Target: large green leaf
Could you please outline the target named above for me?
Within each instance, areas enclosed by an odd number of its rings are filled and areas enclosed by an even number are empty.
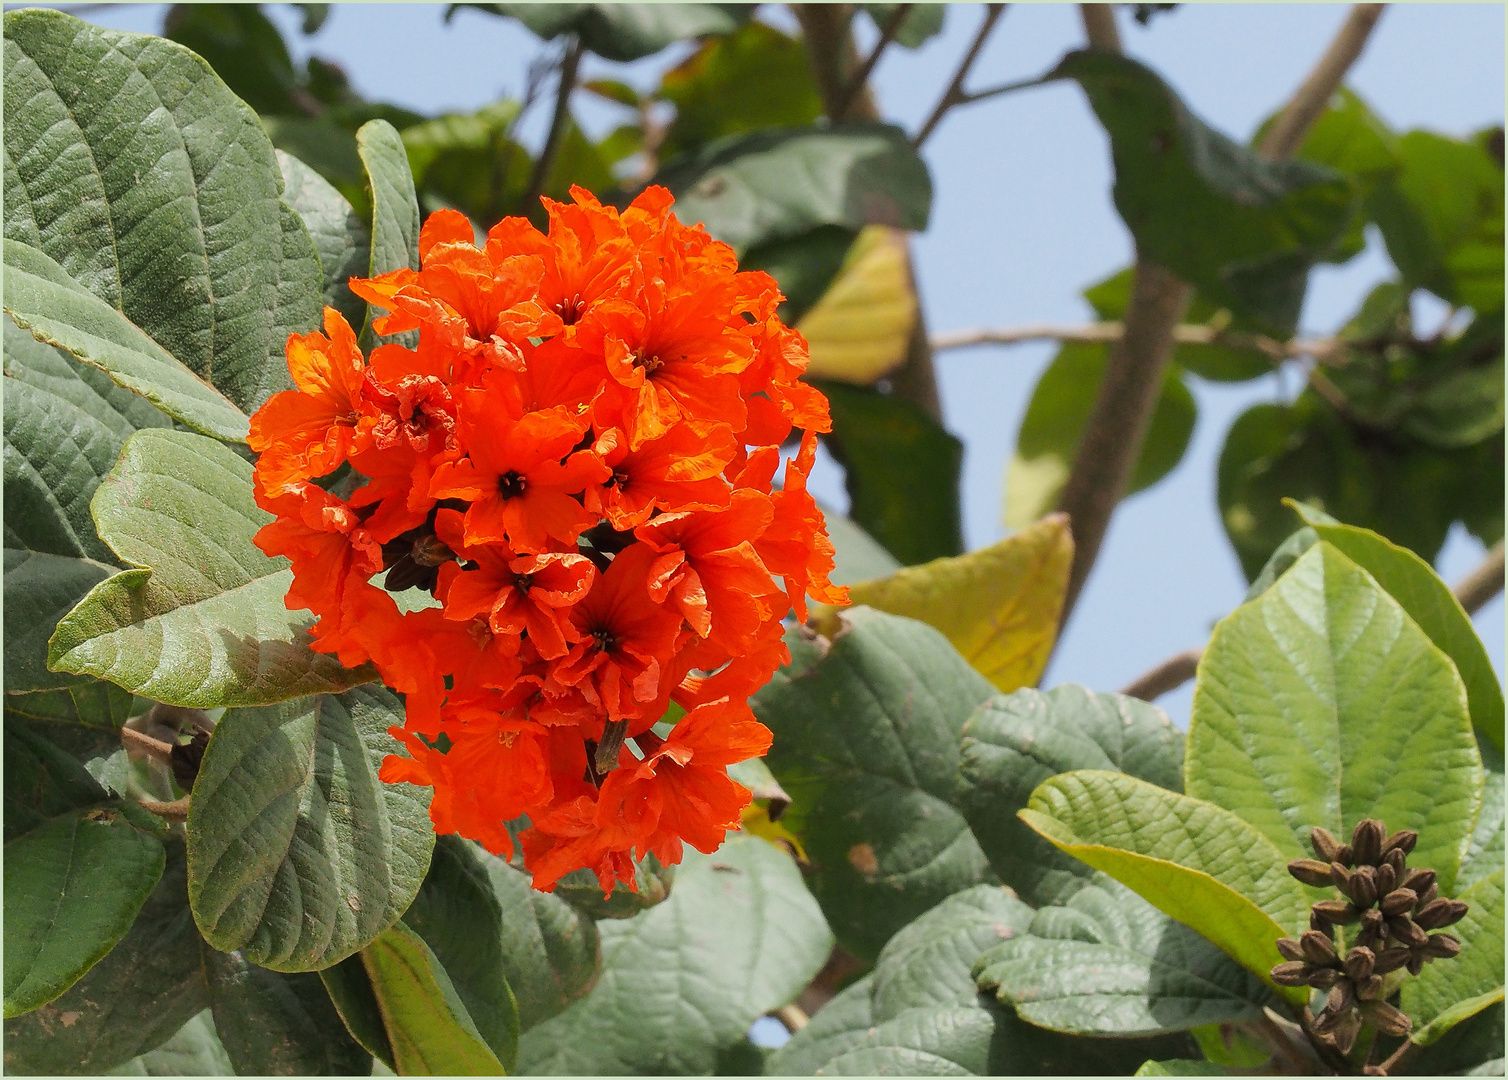
[[[132,824],[119,809],[107,808],[71,810],[4,844],[4,941],[7,960],[4,969],[4,1016],[17,1016],[52,1001],[76,982],[124,937],[163,873],[165,855],[159,839]]]
[[[180,43],[205,59],[226,81],[231,91],[259,113],[284,113],[301,111],[293,98],[299,80],[285,42],[275,24],[253,4],[209,3],[173,5],[164,21],[163,36]]]
[[[1369,573],[1441,651],[1451,658],[1465,685],[1472,722],[1502,751],[1504,734],[1504,703],[1502,690],[1489,657],[1460,602],[1429,565],[1412,552],[1398,546],[1370,530],[1324,520],[1300,503],[1294,507],[1316,533]]]
[[[252,498],[250,464],[221,444],[189,433],[149,428],[131,437],[117,465],[96,492],[91,509],[102,538],[122,561],[133,567],[101,583],[61,622],[51,641],[48,663],[53,669],[102,677],[153,700],[195,707],[266,703],[326,690],[338,690],[372,679],[371,667],[349,669],[310,648],[308,611],[290,612],[282,602],[293,577],[285,559],[267,557],[252,542],[255,532],[272,518]]]
[[[1382,233],[1390,257],[1409,283],[1423,286],[1455,306],[1468,306],[1485,313],[1503,309],[1504,179],[1502,166],[1477,144],[1423,131],[1412,131],[1399,138],[1395,147],[1400,171],[1383,179],[1371,193],[1369,208]]]
[[[1481,808],[1476,827],[1456,881],[1457,890],[1463,890],[1504,867],[1505,797],[1504,766],[1503,752],[1485,742],[1479,737],[1478,741],[1485,772]]]
[[[1201,1025],[1256,1020],[1275,998],[1264,984],[1193,931],[1126,895],[1122,886],[1107,882],[1079,889],[1063,906],[1042,908],[1029,924],[983,953],[973,967],[981,988],[994,989],[1002,1002],[1012,1005],[1023,1020],[1053,1030],[1083,1035],[1141,1035],[1184,1030]]]
[[[1412,859],[1437,871],[1442,889],[1449,892],[1474,830],[1481,802],[1482,767],[1466,706],[1465,691],[1453,665],[1374,579],[1337,549],[1322,541],[1313,546],[1267,591],[1220,622],[1201,661],[1192,710],[1185,766],[1185,790],[1192,796],[1217,802],[1274,842],[1285,860],[1309,856],[1308,835],[1314,825],[1344,836],[1364,817],[1381,819],[1390,830],[1413,829],[1421,834]]]
[[[1400,1069],[1394,1070],[1401,1074],[1425,1076],[1460,1075],[1504,1075],[1503,1060],[1505,1037],[1505,1012],[1503,1002],[1498,1002],[1456,1025],[1425,1047],[1417,1047]]]
[[[208,1005],[199,952],[199,938],[187,905],[182,844],[168,843],[165,871],[125,936],[71,988],[50,1003],[4,1024],[4,1066],[13,1075],[92,1075],[113,1068],[159,1046]]]
[[[1273,843],[1236,815],[1211,803],[1168,791],[1120,773],[1084,770],[1060,775],[1043,783],[1032,795],[1030,806],[1021,812],[1022,819],[1064,851],[1119,880],[1168,915],[1198,932],[1263,979],[1282,958],[1274,944],[1279,937],[1296,935],[1307,923],[1309,902],[1302,887],[1287,874],[1285,858]],[[1296,1001],[1304,1000],[1303,993],[1288,993]]]
[[[408,157],[402,138],[390,123],[380,119],[367,122],[357,133],[357,147],[365,172],[373,209],[369,248],[368,277],[374,277],[402,268],[419,269],[418,242],[421,218]],[[370,325],[376,313],[369,308],[366,322],[361,328],[363,349],[369,348],[377,341]],[[411,348],[417,345],[417,331],[408,331],[391,338]]]
[[[276,154],[285,184],[284,200],[302,219],[318,254],[323,279],[323,303],[336,309],[353,328],[360,329],[366,316],[365,302],[353,294],[347,286],[348,279],[367,275],[370,269],[370,235],[367,227],[343,195],[320,174],[300,160],[280,150]]]
[[[334,965],[320,970],[318,974],[348,1033],[379,1062],[391,1071],[395,1064],[392,1043],[388,1036],[381,1008],[361,954],[357,953]]]
[[[1399,1004],[1415,1023],[1411,1038],[1418,1044],[1432,1043],[1452,1027],[1493,1004],[1503,1001],[1505,939],[1504,874],[1501,869],[1458,895],[1469,907],[1466,916],[1448,931],[1461,942],[1461,953],[1453,959],[1435,961],[1427,965],[1418,977],[1404,981]]]
[[[1083,862],[1062,853],[1016,817],[1039,785],[1055,775],[1077,769],[1118,770],[1175,792],[1182,791],[1182,736],[1158,707],[1123,695],[1096,694],[1078,685],[1063,685],[1044,693],[1030,688],[986,701],[969,719],[962,732],[960,769],[954,798],[997,873],[1029,903],[1040,905],[1062,903],[1095,876]]]
[[[369,1071],[371,1058],[346,1032],[318,976],[310,973],[284,974],[251,965],[239,952],[224,953],[203,945],[202,962],[218,1038],[239,1075],[305,1076],[314,1075],[363,1075]]]
[[[710,857],[688,849],[671,894],[664,902],[630,919],[602,924],[603,972],[594,990],[560,1014],[527,1032],[521,1042],[519,1072],[527,1074],[710,1074],[720,1051],[739,1042],[756,1017],[792,1001],[827,959],[833,940],[791,857],[761,839],[734,834]]]
[[[1064,345],[1037,382],[1023,418],[1006,476],[1004,524],[1013,529],[1025,527],[1053,509],[1070,470],[1107,366],[1109,349],[1104,345]],[[1198,408],[1176,365],[1168,366],[1143,447],[1127,489],[1129,495],[1155,484],[1181,462],[1194,428]]]
[[[517,1059],[520,1019],[517,1003],[504,970],[508,965],[500,928],[504,914],[473,844],[456,836],[437,837],[428,872],[413,903],[403,914],[403,924],[420,937],[442,965],[480,1035],[510,1073]]]
[[[11,693],[53,689],[91,680],[47,670],[48,641],[59,622],[94,586],[116,573],[117,568],[85,558],[73,558],[8,548],[4,550],[5,641],[4,648],[4,678],[6,691]]]
[[[6,843],[70,811],[99,804],[107,800],[107,794],[79,760],[44,735],[37,725],[29,724],[7,711],[4,723],[4,839]]]
[[[207,941],[223,951],[241,949],[249,961],[279,971],[318,970],[353,954],[393,924],[413,900],[423,879],[435,838],[426,812],[431,789],[377,780],[383,758],[401,749],[386,729],[402,722],[403,708],[396,696],[384,688],[361,687],[339,695],[319,695],[271,706],[230,710],[215,728],[197,775],[188,823],[189,892],[195,918]]]
[[[109,730],[116,730],[131,716],[136,699],[132,694],[108,682],[93,680],[62,689],[6,695],[5,706],[7,710],[28,718]]]
[[[894,932],[948,895],[992,878],[987,860],[961,814],[951,805],[962,729],[969,714],[994,691],[937,631],[919,622],[860,607],[842,614],[843,626],[830,644],[795,629],[786,635],[794,658],[751,701],[757,715],[776,735],[767,764],[794,801],[781,821],[800,835],[813,866],[807,879],[839,941],[860,957],[873,957]]]
[[[516,18],[541,38],[548,40],[564,34],[577,34],[585,47],[609,60],[628,61],[644,58],[682,39],[733,32],[748,16],[748,10],[737,4],[697,4],[567,3],[544,5],[528,3],[452,4],[448,17],[457,9],[468,7]]]
[[[1075,78],[1083,87],[1098,118],[1109,133],[1116,174],[1114,197],[1117,209],[1133,235],[1139,252],[1195,286],[1204,297],[1250,319],[1270,332],[1287,336],[1296,324],[1310,266],[1331,252],[1351,221],[1355,196],[1350,184],[1342,175],[1307,161],[1269,162],[1197,119],[1154,71],[1118,53],[1093,50],[1069,53],[1049,78]]]
[[[360,954],[379,1003],[399,1075],[505,1075],[505,1069],[478,1032],[447,973],[423,940],[400,922],[388,928]]]
[[[960,491],[963,445],[914,404],[869,388],[824,381],[820,385],[831,406],[834,429],[823,441],[846,471],[845,482],[851,501],[849,516],[903,564],[913,565],[963,552]]]
[[[658,150],[662,159],[668,160],[683,152],[696,150],[722,137],[775,127],[797,127],[814,122],[822,113],[822,102],[813,79],[804,43],[763,22],[751,21],[733,33],[705,41],[691,56],[664,74],[655,96],[674,104],[676,113]]]
[[[220,1039],[210,1010],[205,1009],[192,1018],[170,1038],[155,1049],[139,1056],[123,1065],[108,1071],[107,1075],[148,1076],[237,1076],[230,1057]]]
[[[919,231],[926,228],[931,203],[931,184],[927,169],[899,127],[869,123],[766,130],[723,139],[666,167],[654,180],[677,194],[676,214],[684,223],[703,223],[714,237],[732,245],[740,254],[759,244],[795,237],[821,225],[837,225],[855,229],[875,223]]]
[[[138,392],[174,419],[195,430],[227,440],[245,440],[249,421],[235,404],[173,357],[122,314],[85,289],[44,252],[18,240],[7,238],[4,247],[4,306],[15,322],[43,341],[64,348],[79,359],[107,373],[120,386]]]
[[[303,227],[280,200],[283,185],[270,143],[251,108],[236,97],[204,61],[181,45],[156,37],[97,28],[66,14],[34,9],[8,13],[5,22],[5,154],[19,184],[7,184],[7,198],[25,205],[7,212],[6,238],[38,246],[105,305],[116,308],[171,355],[217,387],[240,409],[251,411],[273,392],[291,385],[282,356],[288,332],[310,330],[318,321],[318,259]]]

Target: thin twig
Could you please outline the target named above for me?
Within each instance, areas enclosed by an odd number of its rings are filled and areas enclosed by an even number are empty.
[[[1090,48],[1106,52],[1121,53],[1123,49],[1114,16],[1112,4],[1106,3],[1086,3],[1080,5],[1081,18]]]
[[[963,84],[995,25],[1004,13],[1006,4],[990,4],[981,25],[942,97],[933,111],[912,140],[913,148],[919,148],[937,126],[943,117],[951,108],[966,101],[967,97],[963,89]]]
[[[1376,1067],[1376,1075],[1386,1076],[1391,1075],[1391,1070],[1399,1065],[1408,1054],[1417,1046],[1412,1040],[1407,1038],[1381,1065]]]
[[[569,120],[569,100],[576,83],[578,70],[585,49],[579,37],[573,36],[562,59],[555,105],[547,138],[533,169],[521,205],[527,213],[542,193],[564,138],[566,126]]]
[[[1179,345],[1219,345],[1259,352],[1275,363],[1300,357],[1312,357],[1321,363],[1337,364],[1344,358],[1345,342],[1335,338],[1295,339],[1285,342],[1263,335],[1225,330],[1214,326],[1181,323],[1173,328],[1173,342]],[[1075,326],[1048,324],[1030,324],[1017,327],[972,329],[934,336],[930,344],[935,351],[990,344],[1011,345],[1043,340],[1087,344],[1112,344],[1123,340],[1124,323],[1108,321]]]
[[[1468,614],[1474,614],[1504,589],[1505,563],[1503,539],[1499,539],[1492,547],[1483,563],[1458,582],[1453,590],[1456,597]]]
[[[1276,159],[1288,158],[1297,152],[1314,123],[1324,111],[1345,76],[1360,55],[1385,6],[1381,4],[1358,4],[1353,6],[1340,30],[1313,70],[1282,110],[1262,141],[1259,152],[1266,157]]]
[[[1141,676],[1121,690],[1122,694],[1149,702],[1182,685],[1194,677],[1203,652],[1201,648],[1194,648],[1174,655]]]
[[[164,802],[145,796],[138,798],[138,803],[145,809],[168,820],[181,822],[187,819],[189,812],[191,796],[185,795],[171,802]]]
[[[835,103],[834,112],[830,118],[835,122],[843,120],[855,97],[867,82],[883,52],[894,40],[915,5],[908,3],[899,5],[881,29],[880,37],[872,50],[850,79]]]
[[[120,731],[121,741],[129,749],[135,749],[166,766],[170,766],[173,744],[154,738],[129,727],[123,727]]]
[[[795,1034],[804,1028],[809,1022],[809,1015],[795,1004],[789,1004],[776,1010],[773,1015],[782,1023],[791,1034]]]

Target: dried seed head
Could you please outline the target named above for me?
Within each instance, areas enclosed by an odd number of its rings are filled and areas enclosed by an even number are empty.
[[[1376,902],[1378,894],[1374,867],[1363,865],[1351,873],[1344,891],[1359,909],[1369,908]]]
[[[1383,898],[1379,906],[1384,915],[1390,917],[1402,915],[1413,910],[1418,902],[1418,897],[1411,889],[1401,888],[1392,891]]]
[[[1422,950],[1426,956],[1433,958],[1452,958],[1459,955],[1461,947],[1459,941],[1454,936],[1447,934],[1436,934],[1428,937],[1427,941]]]
[[[1273,982],[1281,986],[1294,987],[1305,985],[1309,974],[1309,965],[1301,961],[1290,961],[1274,966],[1271,970],[1270,975]]]
[[[1377,955],[1373,970],[1375,975],[1384,975],[1403,967],[1409,958],[1410,950],[1403,947],[1386,948]]]
[[[1288,871],[1292,877],[1307,885],[1319,887],[1326,887],[1332,884],[1330,865],[1317,860],[1305,859],[1292,860],[1288,865]]]
[[[1394,1036],[1402,1036],[1408,1034],[1412,1025],[1408,1016],[1400,1010],[1384,1001],[1371,1001],[1366,1004],[1364,1011],[1367,1019],[1382,1033]]]
[[[1396,880],[1396,872],[1393,866],[1387,862],[1383,862],[1376,868],[1375,877],[1377,892],[1379,896],[1384,896],[1397,887]]]
[[[1313,931],[1307,931],[1301,936],[1299,944],[1307,960],[1317,966],[1333,966],[1339,961],[1331,940],[1327,935]]]
[[[1280,938],[1276,943],[1279,952],[1287,961],[1303,961],[1305,957],[1299,942],[1289,938]]]
[[[1458,922],[1467,912],[1468,906],[1464,901],[1436,898],[1418,909],[1413,918],[1417,925],[1426,930],[1438,929]]]
[[[1384,825],[1375,819],[1366,818],[1359,822],[1353,831],[1351,843],[1356,863],[1363,865],[1375,865],[1380,859],[1382,852],[1382,843],[1385,837]]]
[[[1360,913],[1354,906],[1346,901],[1338,900],[1323,900],[1315,903],[1312,907],[1312,912],[1333,924],[1348,924],[1356,921]]]
[[[1418,838],[1418,832],[1411,830],[1401,830],[1390,835],[1382,842],[1381,851],[1385,855],[1396,849],[1402,851],[1405,856],[1413,851]]]
[[[1344,960],[1344,968],[1347,975],[1359,984],[1364,982],[1372,976],[1376,957],[1372,950],[1366,947],[1358,946],[1348,950]]]
[[[1319,827],[1313,827],[1310,836],[1311,845],[1318,859],[1327,862],[1335,861],[1341,846],[1334,836],[1324,829]]]

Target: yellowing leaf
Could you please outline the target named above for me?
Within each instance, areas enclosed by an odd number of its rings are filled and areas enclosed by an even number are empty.
[[[904,362],[917,314],[917,300],[910,276],[906,233],[886,226],[868,226],[861,231],[849,251],[842,269],[819,301],[803,317],[797,326],[808,341],[811,360],[807,375],[868,386]]]
[[[925,622],[944,634],[961,655],[1003,693],[1034,685],[1045,668],[1057,631],[1073,555],[1073,543],[1066,515],[1053,514],[1007,539],[978,551],[905,568],[886,578],[850,585],[851,602]],[[818,630],[830,637],[838,630],[835,608],[820,608],[815,618]]]
[[[744,808],[742,812],[742,831],[770,842],[782,850],[787,850],[786,844],[803,866],[809,861],[798,837],[781,823],[770,820],[768,806],[755,802]]]

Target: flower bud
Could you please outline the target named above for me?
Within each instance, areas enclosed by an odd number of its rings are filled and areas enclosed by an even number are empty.
[[[1335,1041],[1336,1047],[1342,1054],[1349,1054],[1361,1029],[1362,1022],[1359,1014],[1352,1010],[1348,1010],[1336,1018],[1330,1037]]]
[[[1271,970],[1270,975],[1273,982],[1281,986],[1294,987],[1305,985],[1309,974],[1309,966],[1301,961],[1291,961],[1274,966]]]
[[[1313,913],[1321,917],[1330,923],[1343,925],[1355,922],[1359,915],[1359,911],[1352,905],[1346,901],[1338,900],[1323,900],[1315,903],[1312,907]]]
[[[1352,834],[1351,843],[1356,863],[1360,865],[1375,865],[1382,855],[1382,843],[1385,837],[1383,824],[1375,819],[1367,818],[1358,823]]]
[[[1400,849],[1396,848],[1385,854],[1381,865],[1389,865],[1394,871],[1396,876],[1401,878],[1405,871],[1406,860],[1404,852]]]
[[[1350,874],[1345,891],[1358,909],[1365,909],[1370,907],[1377,901],[1378,893],[1374,868],[1363,864]]]
[[[1311,845],[1316,855],[1321,861],[1328,862],[1335,861],[1341,846],[1331,833],[1321,827],[1312,827],[1310,834]]]
[[[1412,975],[1416,976],[1420,974],[1427,959],[1422,951],[1416,951],[1410,950],[1408,960],[1406,965],[1408,972]]]
[[[1329,881],[1338,890],[1347,893],[1350,874],[1349,870],[1339,862],[1332,862],[1329,866]]]
[[[1433,902],[1438,896],[1438,883],[1431,883],[1420,895],[1416,903],[1416,908],[1421,908]]]
[[[1276,943],[1279,952],[1287,961],[1303,961],[1305,957],[1299,942],[1289,938],[1279,938]]]
[[[1412,830],[1400,830],[1387,837],[1382,843],[1380,851],[1385,855],[1396,849],[1402,851],[1405,856],[1413,851],[1417,841],[1418,833]]]
[[[1347,975],[1359,984],[1364,982],[1372,976],[1376,957],[1371,949],[1366,947],[1354,947],[1347,952],[1344,962],[1344,968]]]
[[[1332,933],[1331,924],[1320,914],[1311,910],[1309,925],[1311,930],[1318,932],[1324,933],[1328,935]]]
[[[1315,968],[1311,967],[1306,982],[1309,986],[1323,990],[1327,990],[1334,986],[1343,976],[1341,972],[1333,968]]]
[[[1410,952],[1407,948],[1399,947],[1385,949],[1377,954],[1373,970],[1374,974],[1384,975],[1403,967],[1409,958]]]
[[[1417,925],[1426,930],[1438,929],[1458,922],[1467,912],[1468,906],[1464,901],[1436,898],[1418,909],[1413,918]]]
[[[1356,861],[1351,845],[1341,845],[1332,861],[1339,862],[1347,867],[1354,866]]]
[[[1394,867],[1389,863],[1385,861],[1378,865],[1375,872],[1376,888],[1379,896],[1384,896],[1393,890],[1397,885],[1396,872]]]
[[[1306,959],[1317,966],[1330,966],[1336,964],[1338,960],[1333,944],[1328,936],[1314,931],[1307,931],[1301,937],[1299,943]]]
[[[1388,918],[1388,928],[1391,936],[1406,945],[1414,947],[1424,946],[1428,939],[1428,935],[1407,916],[1403,916]]]
[[[1288,871],[1292,877],[1307,885],[1319,887],[1326,887],[1332,883],[1330,865],[1317,860],[1305,859],[1292,860],[1288,865]]]
[[[1423,950],[1426,955],[1433,958],[1453,958],[1459,954],[1461,947],[1459,941],[1454,936],[1447,934],[1437,934],[1429,936]]]
[[[1408,1016],[1397,1008],[1383,1001],[1369,1001],[1365,1009],[1366,1019],[1370,1021],[1380,1033],[1395,1036],[1407,1035],[1411,1029],[1412,1023]]]
[[[1377,999],[1382,995],[1384,981],[1380,976],[1372,975],[1365,980],[1359,982],[1356,992],[1359,1001],[1369,1001]]]
[[[1392,891],[1383,898],[1379,906],[1384,915],[1390,917],[1402,915],[1413,910],[1418,900],[1417,896],[1411,889],[1401,888]]]
[[[1331,989],[1327,998],[1325,1009],[1333,1013],[1342,1013],[1352,1008],[1355,1003],[1355,994],[1353,984],[1348,980],[1341,980]]]
[[[1418,894],[1423,894],[1428,888],[1436,883],[1436,875],[1433,869],[1413,869],[1404,874],[1398,883],[1397,887],[1411,889]]]

